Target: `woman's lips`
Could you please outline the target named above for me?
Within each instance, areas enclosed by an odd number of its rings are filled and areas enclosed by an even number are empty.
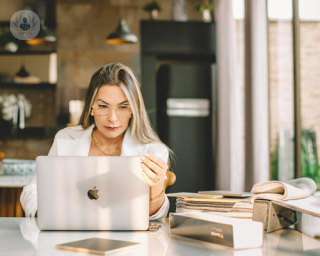
[[[105,125],[105,128],[111,131],[114,131],[118,129],[120,127],[106,127]]]

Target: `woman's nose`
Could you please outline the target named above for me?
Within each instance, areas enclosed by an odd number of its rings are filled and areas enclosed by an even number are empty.
[[[111,109],[111,110],[108,116],[110,121],[114,122],[118,120],[118,117],[115,111],[115,109]]]

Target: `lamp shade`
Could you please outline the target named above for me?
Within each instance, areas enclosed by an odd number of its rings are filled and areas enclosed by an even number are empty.
[[[27,43],[30,45],[37,45],[52,42],[52,43],[56,41],[56,38],[48,31],[46,27],[43,23],[43,21],[41,21],[40,26],[40,30],[37,36],[34,38],[27,40]]]
[[[136,35],[131,32],[124,19],[120,19],[119,24],[115,31],[108,36],[106,40],[106,43],[111,44],[130,44],[137,43],[138,39],[137,39]]]

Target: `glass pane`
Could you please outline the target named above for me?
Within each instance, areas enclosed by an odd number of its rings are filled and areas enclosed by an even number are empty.
[[[294,178],[294,109],[293,86],[293,50],[292,46],[293,42],[292,27],[292,0],[268,0],[268,23],[269,57],[269,79],[270,87],[269,91],[270,117],[270,146],[271,172],[271,179],[284,181],[289,180]]]
[[[319,189],[320,185],[319,169],[320,141],[320,108],[319,104],[320,100],[320,43],[320,0],[304,0],[299,2],[300,34],[300,52],[301,100],[301,122],[302,127],[301,146],[301,175],[315,180]]]

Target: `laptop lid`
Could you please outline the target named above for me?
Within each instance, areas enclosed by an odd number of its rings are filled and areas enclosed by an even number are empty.
[[[149,226],[149,185],[144,181],[140,164],[141,161],[139,157],[125,156],[40,156],[36,158],[37,168],[37,189],[38,211],[38,227],[43,230],[147,230]]]

